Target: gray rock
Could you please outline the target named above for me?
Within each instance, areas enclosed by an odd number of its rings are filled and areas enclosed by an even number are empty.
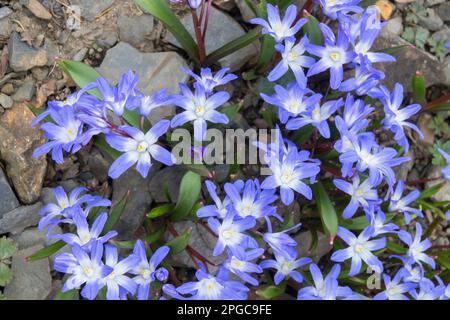
[[[113,181],[113,194],[112,199],[113,205],[119,202],[129,192],[130,192],[127,204],[118,222],[113,228],[119,233],[117,238],[119,239],[128,240],[133,238],[134,234],[142,224],[145,216],[150,210],[153,200],[148,188],[150,177],[144,178],[134,169],[129,169],[120,177]]]
[[[446,1],[448,2],[446,2],[442,4],[437,7],[437,11],[438,15],[442,18],[443,21],[448,22],[450,21],[450,2]]]
[[[390,19],[387,21],[387,25],[383,28],[381,32],[381,36],[388,37],[393,37],[401,35],[403,32],[403,27],[402,18],[401,16],[397,16],[397,17]]]
[[[219,48],[229,42],[245,34],[244,29],[230,16],[212,7],[211,9],[209,18],[212,23],[208,25],[208,28],[205,40],[206,44],[206,50],[207,54]],[[258,46],[254,43],[249,45],[222,59],[219,62],[222,67],[229,67],[233,71],[237,70],[245,64],[250,59],[258,55]],[[194,29],[191,15],[190,14],[183,17],[181,21],[191,35],[195,37]],[[171,33],[166,38],[167,41],[177,46],[180,46]]]
[[[0,19],[0,37],[7,38],[8,38],[12,30],[11,22],[10,21],[9,17],[5,17],[5,18]]]
[[[87,163],[89,167],[90,171],[93,175],[95,177],[101,182],[106,181],[108,177],[108,171],[111,164],[111,162],[106,159],[98,150],[94,149],[91,152],[88,157]]]
[[[445,28],[441,28],[443,29],[432,34],[432,39],[438,42],[441,41],[445,41],[446,43],[449,39],[450,41],[450,28],[449,28],[446,26],[443,27]]]
[[[23,83],[18,89],[12,97],[13,100],[17,102],[31,100],[33,97],[36,91],[35,82],[32,80],[28,80]]]
[[[225,253],[215,257],[212,254],[214,248],[218,238],[214,236],[202,226],[192,221],[183,221],[172,224],[178,233],[181,234],[187,229],[192,229],[191,235],[189,239],[189,245],[203,256],[215,264],[219,264],[227,258]],[[184,251],[176,254],[171,257],[174,266],[195,268],[196,267],[190,256]],[[208,264],[209,271],[213,273],[217,270],[217,267]],[[169,239],[173,238],[172,235]]]
[[[5,18],[9,16],[9,15],[14,12],[8,7],[1,7],[0,10],[0,20]]]
[[[13,191],[8,183],[7,179],[2,169],[0,167],[0,218],[6,213],[16,208],[20,205]]]
[[[45,50],[38,50],[29,46],[25,43],[21,41],[19,34],[14,31],[8,43],[9,53],[9,63],[11,68],[16,72],[25,71],[37,66],[45,66],[48,61],[47,54]]]
[[[88,52],[88,48],[85,47],[80,50],[74,55],[72,59],[75,61],[80,61],[84,60],[85,57]]]
[[[5,287],[4,294],[11,300],[41,300],[45,299],[52,289],[52,281],[50,273],[49,261],[48,259],[44,259],[32,262],[27,262],[25,258],[44,247],[38,245],[27,249],[18,251],[13,257],[12,262],[12,267],[13,277],[10,283]]]
[[[152,33],[153,29],[153,16],[146,14],[139,16],[131,16],[131,17],[120,15],[117,22],[119,29],[119,36],[121,41],[124,41],[136,47],[146,41],[146,37]]]
[[[434,201],[438,202],[445,201],[450,201],[450,182],[446,181],[445,183],[437,193],[431,197]],[[442,176],[441,169],[443,168],[437,167],[433,167],[428,177],[429,179],[433,178],[440,177]],[[435,185],[442,183],[442,181],[431,181],[426,184],[426,187],[429,188]]]
[[[445,0],[426,0],[426,5],[428,6],[432,6],[445,2]]]
[[[137,87],[144,93],[149,95],[163,87],[167,87],[168,91],[172,93],[178,92],[178,83],[187,81],[188,77],[182,70],[183,67],[188,67],[182,58],[175,52],[166,52],[142,53],[127,43],[121,42],[108,51],[98,71],[111,83],[117,83],[121,74],[131,70],[138,72],[140,79]],[[174,113],[174,107],[162,107],[154,110],[149,117],[153,124],[164,117]]]
[[[295,239],[299,245],[298,244],[297,251],[299,257],[304,257],[308,256],[312,258],[316,263],[334,247],[329,244],[329,240],[327,236],[319,231],[317,234],[318,236],[317,243],[314,248],[310,250],[312,243],[312,235],[310,231],[306,231],[301,233],[295,237]]]
[[[406,90],[410,90],[411,86],[411,80],[416,71],[419,71],[427,77],[427,85],[444,84],[448,81],[444,72],[442,63],[434,56],[415,47],[399,37],[378,37],[373,47],[373,51],[399,46],[404,46],[392,54],[396,59],[397,61],[393,63],[388,62],[384,63],[377,63],[377,69],[381,69],[385,73],[386,77],[383,81],[387,86],[392,88],[397,81],[402,84]]]
[[[157,172],[151,180],[149,186],[149,190],[155,202],[160,203],[169,201],[166,196],[163,190],[167,185],[168,192],[173,201],[175,201],[178,199],[179,189],[180,183],[182,178],[186,171],[182,166],[175,165],[171,167],[167,167]]]
[[[423,26],[423,27],[432,31],[438,31],[443,26],[443,22],[441,18],[437,15],[435,10],[428,7],[427,12],[427,16],[418,16],[419,21],[419,25]]]
[[[235,0],[213,0],[213,4],[222,9],[223,10],[229,11],[233,9],[234,8],[236,4],[235,5]]]
[[[72,6],[73,5],[79,5],[81,9],[81,13],[82,17],[89,21],[94,21],[96,18],[96,16],[106,9],[110,7],[114,2],[116,0],[98,0],[94,1],[90,0],[75,0],[71,1]]]
[[[14,102],[13,101],[10,96],[0,93],[0,107],[1,105],[4,109],[8,109],[12,107]]]
[[[42,188],[42,190],[39,199],[44,205],[51,203],[57,203],[56,198],[54,194],[53,188],[44,187],[46,188]]]
[[[0,155],[2,161],[6,167],[6,173],[9,178],[20,201],[25,204],[30,204],[35,202],[38,198],[40,194],[47,166],[46,156],[41,156],[33,159],[32,154],[35,149],[45,143],[45,139],[41,130],[37,127],[33,127],[29,124],[34,119],[34,115],[24,103],[16,103],[14,108],[7,110],[0,118]]]
[[[22,206],[15,209],[9,212],[4,214],[0,220],[0,234],[9,233],[18,234],[28,227],[33,226],[37,224],[40,218],[39,213],[40,207],[41,209],[43,203],[39,202],[35,204],[28,206]]]
[[[46,51],[48,60],[47,62],[47,66],[52,66],[55,62],[56,58],[60,55],[58,46],[50,39],[49,38],[45,38],[44,49]]]
[[[46,234],[47,232],[47,228],[40,230],[36,228],[27,228],[22,233],[15,235],[11,237],[17,244],[20,249],[25,249],[36,245],[40,245],[47,246],[52,244],[58,241],[58,239],[47,238]],[[50,234],[54,235],[56,234],[60,234],[63,232],[59,226],[55,226]]]

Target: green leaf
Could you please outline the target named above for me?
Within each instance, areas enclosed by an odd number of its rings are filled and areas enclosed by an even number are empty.
[[[307,18],[308,22],[303,26],[303,29],[304,33],[308,35],[309,41],[311,43],[317,45],[322,45],[324,41],[323,35],[321,31],[319,22],[314,16],[310,15]]]
[[[98,135],[97,134],[94,138],[94,143],[99,149],[103,151],[110,156],[114,160],[118,158],[122,153],[113,148],[107,143],[104,135],[102,134]]]
[[[322,183],[317,181],[312,187],[314,195],[320,215],[324,229],[331,237],[334,237],[336,234],[338,226],[338,219],[335,211],[334,206],[331,202],[329,197]]]
[[[66,243],[61,240],[39,250],[32,255],[26,258],[26,261],[30,262],[47,258],[52,255],[58,251],[66,245]]]
[[[201,176],[210,178],[212,173],[205,165],[201,164],[183,164],[182,166],[191,171],[200,175]]]
[[[414,101],[422,105],[425,105],[426,101],[426,89],[425,80],[422,74],[416,72],[412,79],[413,97]]]
[[[166,244],[170,249],[170,253],[172,254],[176,254],[182,252],[188,246],[190,237],[192,232],[192,228],[187,228],[183,233],[166,243]]]
[[[440,112],[441,111],[450,111],[450,101],[446,101],[448,102],[441,103],[426,109],[426,111]]]
[[[260,32],[261,30],[260,26],[249,31],[244,35],[235,39],[221,47],[209,54],[206,58],[206,64],[209,65],[213,64],[223,58],[239,50],[240,49],[245,47],[257,40],[261,36]]]
[[[146,240],[148,244],[151,244],[157,241],[162,237],[166,230],[166,227],[164,226],[160,228],[159,228],[154,232],[147,235]]]
[[[64,292],[60,291],[55,295],[54,300],[74,300],[78,291],[79,290],[74,289]]]
[[[256,291],[256,294],[265,299],[272,299],[277,297],[285,292],[286,284],[284,280],[279,286],[271,285],[264,288]]]
[[[233,121],[236,116],[238,113],[241,107],[241,105],[233,104],[231,104],[224,107],[222,107],[220,111],[228,117],[230,121]]]
[[[351,219],[339,219],[339,225],[347,229],[354,230],[362,230],[366,228],[369,224],[366,217],[365,216],[362,216]],[[390,221],[394,218],[394,214],[387,214],[386,217],[386,223]]]
[[[0,263],[0,286],[4,287],[10,281],[12,277],[12,271],[9,266],[1,262]]]
[[[417,199],[424,199],[429,198],[439,192],[439,190],[447,183],[443,182],[436,185],[434,185],[422,191],[419,198]]]
[[[162,205],[152,209],[147,215],[147,218],[151,219],[155,219],[164,215],[170,212],[174,209],[174,205],[172,204],[166,204]]]
[[[200,194],[201,188],[201,178],[198,174],[191,171],[188,171],[183,177],[181,181],[179,194],[178,199],[171,218],[174,222],[182,219],[186,217],[190,212],[192,208],[198,199]]]
[[[388,241],[386,247],[391,251],[397,254],[406,254],[407,251],[408,250],[403,247],[402,246],[395,243],[391,242]]]
[[[10,258],[16,253],[17,249],[17,245],[10,239],[5,237],[1,237],[0,240],[0,261],[5,260]]]
[[[120,217],[124,211],[125,208],[128,200],[129,195],[128,191],[124,196],[117,204],[113,206],[111,210],[108,218],[103,229],[103,234],[107,233],[108,232],[113,229],[114,225],[119,221]]]
[[[169,30],[192,59],[198,61],[198,47],[196,43],[190,34],[181,22],[179,18],[175,15],[166,0],[135,0],[136,3],[153,16],[163,23],[167,30]]]

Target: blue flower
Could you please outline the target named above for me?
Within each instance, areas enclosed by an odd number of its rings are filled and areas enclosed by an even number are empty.
[[[419,291],[413,290],[409,292],[414,299],[417,300],[440,300],[441,298],[444,294],[445,290],[445,286],[442,284],[435,285],[431,280],[424,278],[423,280],[419,282]]]
[[[424,217],[422,212],[418,209],[407,206],[416,200],[420,197],[420,190],[415,190],[411,191],[408,195],[402,198],[402,195],[404,191],[404,181],[399,180],[396,187],[394,192],[390,198],[389,208],[389,212],[400,212],[404,214],[406,224],[409,224],[411,220],[410,214],[414,214],[422,218]]]
[[[322,95],[314,93],[308,89],[303,89],[295,82],[291,82],[286,89],[279,85],[275,85],[275,94],[271,96],[261,93],[261,97],[268,103],[278,107],[279,111],[279,116],[281,123],[286,123],[290,117],[296,117],[305,114],[321,101]]]
[[[112,88],[107,81],[103,77],[99,77],[96,82],[98,90],[102,98],[102,102],[104,107],[114,112],[118,117],[122,116],[126,109],[134,109],[139,102],[136,96],[136,87],[139,77],[130,70],[127,74],[122,74],[119,79],[118,85]]]
[[[386,244],[386,238],[372,240],[368,240],[374,235],[374,229],[372,226],[368,226],[363,230],[361,234],[357,237],[348,230],[342,227],[338,227],[337,235],[349,246],[348,248],[335,251],[331,256],[331,260],[337,262],[342,262],[348,259],[351,259],[351,267],[349,272],[349,276],[353,276],[359,273],[361,269],[363,261],[372,268],[376,273],[383,273],[383,263],[371,252],[385,248]]]
[[[129,136],[121,136],[117,134],[108,134],[105,136],[106,140],[111,147],[124,153],[116,159],[109,169],[108,173],[111,178],[116,179],[132,166],[137,163],[136,170],[144,177],[146,177],[152,165],[152,158],[169,166],[173,165],[176,161],[175,157],[168,151],[157,144],[158,138],[167,132],[170,124],[169,120],[162,120],[157,123],[145,134],[135,127],[125,126],[121,126],[118,128]]]
[[[349,128],[358,127],[359,129],[358,131],[366,127],[368,123],[367,117],[375,110],[375,108],[365,104],[362,99],[355,99],[351,94],[347,94],[344,107],[343,115],[343,119],[345,123]],[[364,126],[359,123],[363,122]]]
[[[228,259],[223,263],[223,267],[227,269],[232,273],[239,277],[244,281],[254,286],[258,286],[259,282],[253,277],[247,273],[261,273],[263,272],[262,268],[258,265],[249,261],[254,260],[260,256],[264,253],[264,249],[258,248],[246,251],[244,256],[240,259],[233,255],[231,250],[228,255]]]
[[[191,9],[196,9],[201,5],[203,0],[188,0],[188,4]]]
[[[360,172],[364,172],[369,169],[369,178],[372,185],[376,186],[380,184],[384,178],[390,187],[395,183],[395,174],[392,168],[393,167],[410,160],[410,157],[400,157],[396,158],[397,154],[396,150],[392,148],[382,148],[374,141],[373,136],[361,135],[357,139],[353,139],[352,144],[353,150],[350,150],[340,155],[339,160],[343,164],[342,171],[343,176],[348,176],[352,174],[351,170],[352,166],[351,165],[356,162],[356,169]]]
[[[134,295],[137,288],[136,282],[129,278],[126,274],[134,268],[139,261],[138,257],[135,255],[131,255],[119,261],[118,252],[117,247],[110,245],[105,245],[105,265],[111,267],[112,269],[111,273],[105,278],[107,289],[106,298],[109,300],[115,300],[126,299],[126,295],[128,294]]]
[[[438,149],[439,152],[446,161],[447,162],[447,166],[442,169],[442,174],[444,178],[445,179],[449,181],[450,181],[450,154],[447,153],[443,150],[439,148]]]
[[[274,277],[274,284],[278,285],[285,279],[290,277],[299,283],[303,282],[303,276],[295,270],[311,262],[312,260],[306,257],[304,258],[296,259],[296,257],[291,257],[287,258],[283,255],[279,255],[275,253],[275,260],[271,259],[268,259],[261,262],[260,265],[263,269],[272,268],[277,270],[277,271]]]
[[[258,248],[258,243],[251,237],[243,232],[255,226],[256,221],[253,217],[249,216],[245,218],[237,220],[234,214],[228,214],[223,220],[221,224],[217,219],[210,217],[208,220],[208,225],[218,237],[216,244],[213,251],[213,256],[218,256],[227,248],[239,259],[245,259],[245,248]]]
[[[134,248],[133,253],[138,259],[136,266],[129,271],[136,276],[132,278],[138,284],[138,300],[147,300],[149,295],[150,288],[150,284],[157,279],[161,281],[165,280],[167,278],[168,272],[165,268],[156,269],[166,257],[170,250],[168,246],[162,246],[155,251],[149,260],[148,260],[145,248],[143,243],[141,240],[137,240]]]
[[[312,189],[301,180],[309,178],[314,180],[316,175],[320,172],[320,163],[307,163],[303,162],[296,148],[292,148],[283,160],[274,159],[269,163],[269,167],[272,171],[272,175],[265,178],[261,185],[261,189],[273,189],[280,188],[281,201],[286,205],[290,205],[294,200],[294,191],[298,192],[310,200],[312,199]]]
[[[383,274],[384,283],[386,288],[385,291],[381,292],[374,296],[374,300],[409,300],[409,298],[403,293],[407,293],[414,289],[417,285],[411,282],[405,282],[401,283],[401,282],[405,276],[405,272],[401,268],[396,274],[392,280],[388,274]]]
[[[61,291],[66,292],[70,290],[79,288],[80,286],[84,284],[81,294],[84,298],[91,300],[95,299],[100,289],[105,286],[104,278],[110,274],[114,270],[110,267],[105,265],[102,260],[103,254],[103,245],[100,241],[93,244],[90,256],[79,245],[75,244],[72,247],[72,253],[63,253],[56,255],[55,260],[54,269],[59,272],[71,274],[65,283]]]
[[[101,236],[100,235],[108,218],[108,214],[105,212],[100,214],[95,220],[90,228],[87,220],[80,207],[73,213],[72,218],[74,222],[76,229],[76,234],[68,233],[61,234],[55,235],[55,238],[59,239],[65,242],[70,245],[76,244],[82,247],[85,250],[90,252],[92,245],[98,242],[105,243],[118,234],[116,231],[108,231],[105,235]]]
[[[288,40],[295,41],[295,35],[300,29],[307,21],[307,20],[303,18],[295,22],[297,14],[297,8],[295,5],[291,5],[287,8],[283,19],[281,19],[278,7],[268,4],[267,5],[268,22],[260,18],[254,18],[249,21],[250,23],[255,24],[261,25],[263,27],[262,34],[269,34],[274,38],[276,42],[280,43],[284,40]]]
[[[352,217],[356,212],[359,207],[366,208],[375,203],[380,202],[377,191],[371,183],[370,179],[367,179],[361,183],[358,175],[355,175],[351,183],[345,181],[340,179],[334,179],[333,182],[336,187],[342,191],[350,195],[351,197],[350,203],[346,207],[343,212],[343,218],[347,219]]]
[[[56,163],[60,164],[64,163],[63,150],[67,152],[74,153],[80,150],[82,146],[88,143],[89,139],[87,139],[82,134],[83,128],[83,124],[76,116],[73,107],[69,106],[65,106],[58,109],[50,109],[49,113],[52,119],[56,123],[47,122],[42,124],[41,128],[44,132],[45,136],[50,141],[35,149],[33,153],[34,158],[38,157],[52,151],[52,158]]]
[[[62,187],[58,185],[53,191],[56,199],[56,203],[49,203],[40,209],[39,213],[42,217],[38,224],[39,231],[49,225],[55,225],[61,222],[72,223],[72,213],[80,207],[82,206],[86,206],[85,211],[87,212],[94,207],[108,207],[111,205],[111,201],[98,196],[94,196],[87,194],[81,194],[88,189],[81,187],[74,188],[68,197],[67,195]],[[49,232],[46,236],[50,236]],[[60,220],[62,216],[63,220]]]
[[[309,44],[308,36],[307,38],[306,34],[297,45],[295,42],[290,40],[286,40],[284,45],[278,43],[275,47],[281,54],[282,59],[271,71],[268,76],[268,80],[273,82],[281,78],[289,69],[293,72],[296,79],[297,84],[302,88],[306,88],[307,83],[307,79],[304,73],[303,69],[304,67],[309,68],[316,62],[314,58],[305,55],[306,49]]]
[[[208,96],[204,88],[199,85],[195,85],[195,91],[193,94],[186,85],[181,83],[179,84],[182,94],[174,95],[172,101],[175,105],[184,109],[185,111],[174,116],[171,122],[171,126],[174,128],[182,125],[189,121],[193,121],[194,131],[194,138],[198,141],[202,141],[205,139],[207,127],[207,121],[214,123],[228,124],[229,120],[228,117],[224,114],[217,111],[216,109],[226,103],[230,98],[230,94],[224,91],[218,92],[210,96]]]
[[[339,99],[325,102],[321,107],[317,102],[314,107],[306,113],[297,118],[293,118],[289,120],[286,124],[286,129],[291,130],[296,130],[309,124],[313,125],[319,132],[324,138],[330,138],[330,129],[327,121],[332,114],[340,107],[343,105],[343,99]]]
[[[360,7],[358,5],[361,0],[319,0],[319,2],[322,7],[322,12],[328,17],[333,20],[337,19],[339,13],[345,14],[349,12],[354,12],[358,13],[364,10]]]
[[[268,222],[268,232],[263,234],[263,240],[272,248],[273,252],[279,256],[283,256],[286,259],[291,260],[297,258],[297,243],[292,237],[288,235],[288,232],[297,228],[301,226],[301,222],[291,228],[284,230],[280,232],[272,232],[272,227],[269,220]]]
[[[201,269],[197,270],[196,274],[195,274],[198,281],[185,283],[176,288],[172,285],[167,284],[163,286],[163,292],[176,299],[183,300],[245,300],[247,297],[249,289],[244,285],[237,281],[230,281],[225,277],[225,273],[220,269],[216,277],[208,273],[203,269],[203,265],[200,264]]]
[[[337,264],[333,266],[331,270],[328,274],[324,279],[322,274],[319,268],[316,264],[311,264],[309,269],[312,276],[314,282],[314,286],[305,287],[299,290],[297,298],[299,300],[335,300],[338,298],[344,298],[352,295],[352,291],[349,287],[345,287],[339,286],[337,279],[340,273],[341,269],[340,265]]]
[[[167,90],[168,89],[164,88],[157,91],[151,95],[147,96],[143,94],[135,95],[138,97],[134,98],[139,102],[134,105],[130,105],[128,109],[133,110],[138,107],[140,115],[145,117],[149,116],[152,111],[156,108],[167,105],[171,104],[172,97],[167,95]]]
[[[229,211],[228,207],[231,203],[229,198],[227,196],[222,202],[218,196],[216,192],[216,187],[213,182],[206,179],[205,184],[209,193],[215,204],[216,205],[207,205],[201,208],[197,212],[197,216],[201,218],[210,217],[216,217],[222,219],[226,217]]]
[[[232,204],[231,208],[234,210],[237,215],[243,218],[250,216],[256,219],[269,216],[274,216],[281,220],[281,217],[277,214],[275,206],[269,206],[279,198],[274,194],[274,190],[261,190],[258,180],[247,180],[245,183],[241,180],[234,183],[226,183],[224,186],[225,191]]]
[[[189,69],[185,68],[183,70],[189,75],[193,77],[198,85],[202,86],[204,90],[207,94],[211,94],[215,88],[215,87],[224,85],[238,78],[235,74],[226,74],[231,69],[227,68],[223,68],[216,72],[216,74],[213,74],[210,68],[201,68],[199,76]]]
[[[392,223],[389,223],[385,224],[386,220],[386,217],[383,211],[378,207],[375,210],[373,207],[368,210],[366,210],[366,216],[369,223],[369,224],[373,227],[374,231],[373,237],[383,234],[388,233],[392,233],[396,232],[399,228],[396,224]]]
[[[356,55],[353,51],[347,51],[349,43],[348,38],[340,26],[339,28],[337,41],[331,29],[325,24],[321,23],[320,26],[322,32],[325,38],[325,45],[321,46],[310,44],[307,49],[311,54],[321,58],[314,65],[309,68],[307,75],[309,77],[320,73],[326,70],[330,69],[330,87],[333,89],[338,89],[343,79],[343,65],[352,61]]]
[[[409,149],[409,144],[404,131],[404,127],[408,127],[417,132],[422,139],[424,138],[422,133],[415,124],[405,121],[419,112],[422,107],[418,104],[410,105],[404,108],[400,109],[403,99],[403,86],[397,82],[391,95],[385,86],[381,86],[377,97],[383,102],[384,106],[385,117],[382,122],[384,128],[390,130],[395,134],[394,139],[405,149],[405,153],[407,153]]]
[[[361,64],[355,67],[355,71],[354,77],[349,78],[343,81],[337,90],[344,92],[354,91],[358,96],[362,96],[369,95],[370,97],[374,97],[375,89],[379,84],[380,80],[384,79],[385,75],[382,71],[372,68],[370,61],[368,61],[367,57],[360,57]]]
[[[422,241],[421,242],[422,234],[422,229],[421,225],[417,221],[416,226],[416,230],[415,234],[414,239],[412,237],[409,233],[403,230],[399,231],[398,235],[401,241],[405,243],[409,247],[407,254],[409,259],[409,263],[415,262],[416,263],[421,264],[421,262],[428,264],[433,270],[436,266],[435,261],[424,252],[431,247],[431,243],[428,238]]]

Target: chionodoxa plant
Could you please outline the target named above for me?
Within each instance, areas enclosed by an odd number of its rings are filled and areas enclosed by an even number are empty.
[[[29,261],[55,254],[54,270],[67,275],[60,298],[80,293],[86,299],[245,299],[257,295],[269,299],[285,294],[294,295],[299,299],[450,299],[450,261],[448,251],[433,246],[428,238],[440,220],[449,218],[449,201],[434,205],[428,200],[443,184],[423,190],[411,188],[424,183],[397,179],[395,170],[412,159],[408,155],[411,134],[420,139],[424,135],[409,119],[421,112],[448,108],[447,99],[426,103],[424,77],[418,73],[413,78],[414,98],[405,98],[403,86],[398,83],[391,89],[382,84],[384,73],[377,68],[378,63],[396,63],[391,50],[377,51],[371,48],[384,25],[375,6],[360,6],[359,0],[306,2],[304,8],[298,8],[289,1],[262,1],[252,8],[257,16],[248,23],[255,29],[207,55],[204,44],[211,1],[203,0],[178,1],[176,5],[190,9],[195,27],[195,41],[164,0],[135,0],[139,5],[158,19],[172,32],[195,66],[194,70],[185,70],[192,78],[189,85],[180,83],[180,94],[168,94],[166,89],[145,94],[138,90],[139,70],[130,71],[120,77],[117,85],[111,85],[91,67],[63,59],[58,65],[82,87],[62,101],[51,101],[45,111],[33,110],[37,116],[32,125],[39,125],[48,141],[34,151],[35,158],[48,153],[57,164],[63,163],[65,154],[76,153],[91,142],[113,159],[109,172],[110,179],[116,179],[129,169],[147,177],[155,162],[168,166],[179,165],[168,139],[175,128],[181,127],[192,132],[195,143],[207,149],[207,126],[225,129],[239,111],[223,85],[237,80],[238,76],[217,67],[216,61],[257,40],[262,44],[258,61],[243,72],[234,72],[246,81],[271,88],[260,94],[265,118],[274,119],[272,140],[254,142],[262,154],[270,174],[246,177],[240,164],[232,164],[227,178],[219,182],[211,166],[204,164],[190,165],[180,184],[179,198],[151,209],[144,224],[146,233],[127,241],[117,241],[114,226],[127,204],[127,195],[108,211],[111,201],[80,186],[67,195],[61,186],[54,189],[56,201],[42,208],[39,229],[48,228],[47,235],[58,242],[30,256]],[[178,234],[173,225],[184,219],[199,225],[199,231],[214,235],[214,248],[209,256],[202,255],[189,241],[191,230]],[[309,251],[313,253],[319,234],[324,234],[332,251],[316,262],[299,249],[306,247],[297,236],[306,230],[311,236]],[[194,276],[183,283],[179,279],[178,268],[171,266],[171,257],[185,251],[197,268]],[[148,119],[155,109],[176,106],[176,113],[151,124]],[[450,165],[446,166],[437,180],[450,180]],[[449,150],[439,150],[445,160],[450,163]],[[55,225],[64,225],[62,234],[53,234]],[[424,219],[425,208],[432,213],[432,221]],[[211,262],[211,257],[223,257],[220,263]],[[57,252],[64,246],[71,248],[63,253]],[[379,285],[372,283],[375,275]]]

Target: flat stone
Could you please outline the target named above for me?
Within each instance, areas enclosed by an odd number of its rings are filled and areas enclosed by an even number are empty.
[[[136,47],[146,41],[146,37],[152,33],[153,29],[153,16],[146,14],[139,16],[129,16],[131,17],[120,15],[117,22],[119,29],[119,34],[120,40],[128,43]]]
[[[89,21],[94,21],[96,18],[96,16],[108,8],[113,4],[115,0],[98,0],[94,1],[90,0],[72,0],[71,3],[72,5],[76,5],[80,6],[81,10],[81,14],[83,18]]]
[[[11,68],[16,72],[25,71],[37,66],[45,66],[48,62],[46,50],[40,50],[36,49],[21,41],[19,34],[17,32],[13,32],[10,39],[8,44],[9,52],[9,63]]]
[[[5,175],[2,169],[0,167],[0,218],[6,213],[18,207],[19,207],[20,204],[17,199],[12,189],[9,184]]]
[[[0,19],[3,19],[7,17],[12,13],[14,12],[10,9],[11,8],[4,6],[6,7],[1,7],[0,10]]]
[[[28,8],[32,14],[41,19],[46,20],[51,20],[52,16],[50,12],[37,0],[20,0],[20,3]]]
[[[426,0],[426,6],[433,6],[444,2],[447,0]]]
[[[8,109],[12,107],[14,102],[8,95],[0,93],[0,107],[1,105],[4,109]]]
[[[113,181],[113,194],[112,199],[113,205],[119,202],[129,191],[129,197],[125,208],[118,222],[113,228],[118,232],[118,239],[128,240],[133,238],[134,234],[142,224],[146,214],[150,211],[153,200],[148,188],[148,184],[150,179],[151,172],[147,178],[142,178],[140,174],[132,167],[117,179]]]
[[[450,21],[450,2],[445,2],[437,7],[437,12],[443,21],[448,22]]]
[[[170,167],[167,167],[157,172],[151,180],[149,186],[149,190],[155,202],[160,203],[169,201],[165,195],[164,188],[167,187],[169,194],[173,201],[176,201],[178,198],[180,182],[186,171],[183,167],[175,165]]]
[[[7,95],[11,95],[13,94],[15,90],[13,85],[12,83],[8,83],[6,84],[1,88],[1,92]]]
[[[392,54],[396,59],[396,62],[377,63],[373,66],[385,72],[386,77],[383,81],[388,87],[393,88],[396,82],[402,83],[406,91],[411,91],[411,80],[414,74],[418,71],[426,77],[427,86],[430,86],[438,84],[445,84],[449,83],[444,71],[443,65],[436,57],[413,46],[409,43],[399,37],[380,37],[377,38],[373,47],[373,51],[399,46],[404,46]]]
[[[49,261],[48,258],[27,263],[26,258],[44,247],[38,245],[27,249],[18,251],[13,257],[12,262],[12,267],[13,277],[10,283],[5,288],[4,293],[8,298],[10,300],[44,300],[51,291],[52,287],[52,279],[50,273]]]
[[[442,186],[438,192],[431,197],[434,201],[438,202],[445,201],[450,201],[450,182],[446,181],[444,185]],[[440,177],[442,177],[442,171],[441,173],[442,168],[438,167],[434,167],[430,173],[428,177],[430,179]],[[442,181],[431,181],[426,184],[427,189],[438,184],[442,183]]]
[[[403,27],[402,18],[401,16],[397,16],[397,17],[390,19],[387,21],[387,25],[383,28],[381,32],[381,36],[386,37],[393,37],[400,36],[403,32]]]
[[[48,61],[47,62],[47,66],[53,66],[57,57],[60,55],[58,46],[50,39],[48,38],[45,39],[44,47],[43,47],[47,54]]]
[[[427,11],[427,16],[418,16],[419,24],[420,25],[427,29],[431,30],[432,31],[438,31],[443,25],[444,24],[441,18],[437,15],[435,10],[430,8],[429,8],[425,11]]]
[[[0,37],[7,38],[8,38],[12,30],[11,22],[10,21],[9,17],[5,17],[5,18],[0,19]]]
[[[142,53],[127,43],[123,42],[119,42],[116,46],[108,50],[103,62],[97,70],[111,83],[116,84],[121,74],[125,73],[131,70],[137,71],[140,78],[138,88],[145,94],[149,95],[162,88],[167,88],[170,93],[175,93],[179,91],[178,83],[188,81],[188,76],[181,70],[188,67],[184,60],[175,52],[164,52]],[[174,114],[174,108],[170,106],[155,109],[150,116],[151,123],[155,123],[164,117]]]
[[[298,257],[305,257],[310,256],[316,263],[334,247],[329,244],[329,240],[326,235],[320,232],[317,233],[318,238],[317,243],[314,248],[310,250],[312,243],[312,236],[310,231],[302,232],[294,238],[300,246],[297,247]]]
[[[111,162],[106,159],[97,149],[93,149],[89,154],[87,162],[90,171],[93,175],[94,177],[98,179],[98,181],[103,182],[107,180],[108,178],[108,171],[111,164]]]
[[[209,21],[213,22],[208,25],[205,41],[207,54],[208,54],[246,33],[242,27],[230,16],[211,6]],[[219,62],[222,67],[228,67],[233,71],[237,70],[245,64],[250,59],[258,55],[258,46],[254,43],[249,45],[222,59]],[[193,37],[195,37],[194,29],[191,15],[190,14],[181,18],[181,22]],[[172,34],[168,33],[166,41],[179,47],[180,45]]]
[[[17,244],[19,249],[25,249],[36,245],[40,245],[47,246],[52,244],[58,241],[58,239],[52,238],[47,238],[46,234],[47,232],[47,228],[40,230],[36,228],[27,228],[22,233],[15,235],[11,237]],[[50,234],[54,235],[56,234],[60,234],[63,232],[59,226],[55,226]]]
[[[20,86],[16,92],[12,97],[13,100],[17,102],[25,101],[30,100],[32,99],[36,91],[35,81],[31,80],[27,80]]]
[[[189,239],[189,245],[207,259],[214,263],[219,264],[226,259],[226,253],[216,256],[211,255],[218,238],[213,235],[202,226],[192,221],[181,221],[172,224],[178,233],[181,234],[187,229],[192,229],[191,235]],[[174,266],[196,268],[196,267],[190,256],[189,256],[184,249],[183,251],[170,257]],[[213,273],[217,270],[217,267],[208,264],[209,271]],[[173,238],[171,235],[169,239]]]
[[[73,56],[72,60],[77,61],[83,61],[85,57],[88,52],[88,48],[85,47],[81,49]]]
[[[38,127],[32,127],[30,122],[34,119],[34,115],[24,103],[20,103],[15,105],[12,109],[6,110],[4,114],[0,117],[0,151],[1,159],[6,166],[6,173],[12,183],[14,189],[21,202],[27,204],[34,203],[39,197],[47,167],[46,156],[41,156],[33,159],[32,154],[35,149],[45,143],[45,139]]]
[[[28,206],[22,206],[15,209],[9,212],[4,214],[0,220],[0,234],[8,233],[17,234],[21,233],[25,228],[36,225],[40,219],[39,211],[42,207],[42,202],[37,202],[36,204]]]
[[[449,39],[450,41],[450,28],[449,28],[445,26],[445,27],[438,31],[432,34],[432,39],[438,42],[441,41],[445,41],[446,43]]]

